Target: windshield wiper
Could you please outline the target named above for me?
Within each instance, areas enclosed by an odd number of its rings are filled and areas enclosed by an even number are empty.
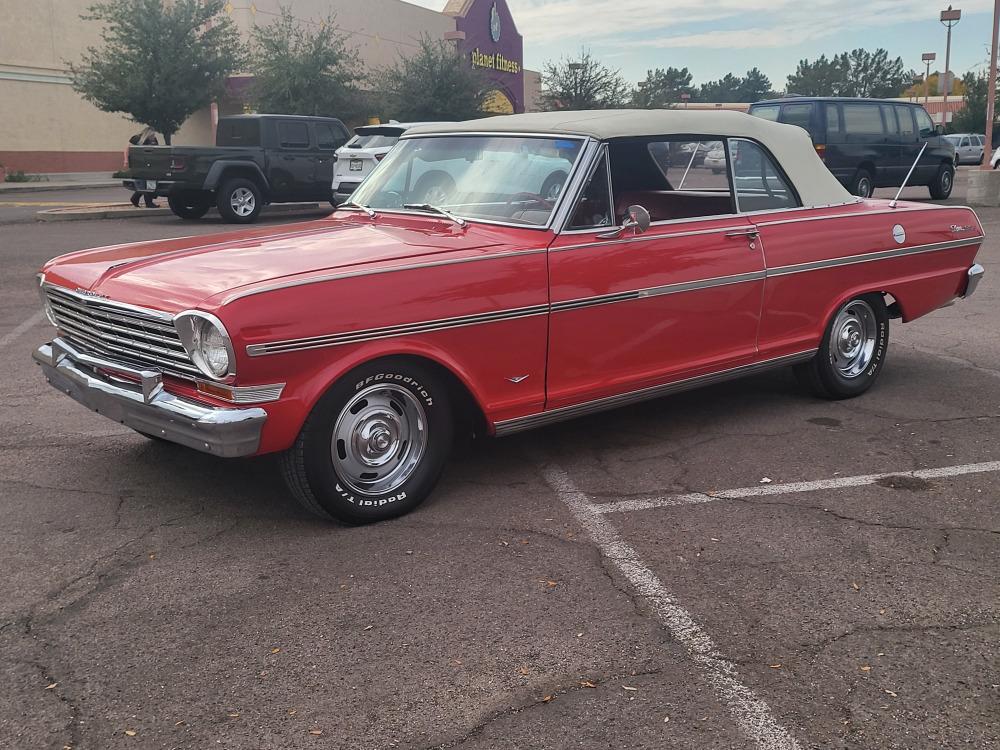
[[[338,205],[338,208],[343,207],[355,207],[360,209],[366,213],[368,217],[374,219],[377,215],[375,210],[368,206],[352,201],[347,201]]]
[[[421,210],[437,213],[446,217],[461,227],[466,227],[467,221],[457,216],[445,209],[428,203],[422,203],[418,204],[410,203],[408,204],[403,204],[403,208]]]

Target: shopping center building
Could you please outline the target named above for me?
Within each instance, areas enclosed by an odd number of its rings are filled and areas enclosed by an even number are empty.
[[[72,90],[65,62],[79,60],[88,46],[100,45],[100,24],[80,19],[94,0],[0,0],[0,159],[8,171],[22,170],[35,173],[109,171],[121,168],[127,139],[143,127],[121,115],[101,112]],[[538,73],[523,69],[523,42],[506,0],[448,0],[441,13],[398,0],[229,0],[224,7],[246,41],[255,25],[269,24],[285,5],[301,24],[318,23],[333,12],[337,25],[368,71],[379,69],[415,52],[422,37],[455,43],[464,63],[481,71],[493,86],[487,107],[495,112],[520,112],[533,109],[540,86]],[[246,76],[235,76],[228,82],[226,98],[193,115],[173,138],[176,144],[205,145],[213,143],[214,123],[220,114],[245,111]]]

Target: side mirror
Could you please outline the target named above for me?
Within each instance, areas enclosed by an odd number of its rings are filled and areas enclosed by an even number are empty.
[[[621,225],[611,232],[598,235],[599,239],[616,239],[622,236],[626,231],[631,230],[636,235],[641,234],[648,230],[651,223],[651,218],[649,213],[645,208],[640,205],[632,205],[627,208],[625,217]]]

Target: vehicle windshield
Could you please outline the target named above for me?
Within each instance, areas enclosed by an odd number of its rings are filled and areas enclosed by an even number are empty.
[[[361,133],[350,139],[344,146],[350,149],[375,148],[391,148],[398,140],[398,136],[394,135],[378,134],[367,134]]]
[[[521,136],[454,136],[404,138],[352,195],[351,202],[378,210],[392,210],[426,204],[445,210],[458,217],[532,226],[545,226],[582,150],[583,139]]]

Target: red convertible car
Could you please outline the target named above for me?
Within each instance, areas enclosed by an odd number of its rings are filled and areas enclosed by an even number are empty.
[[[974,260],[984,237],[978,217],[968,208],[854,198],[826,171],[804,130],[737,113],[672,111],[528,113],[410,130],[342,207],[326,220],[219,235],[114,246],[67,254],[48,263],[40,275],[41,294],[57,336],[33,355],[52,385],[80,403],[145,435],[226,457],[278,453],[290,491],[311,511],[348,522],[372,522],[411,510],[432,492],[457,434],[502,435],[787,364],[822,398],[857,397],[874,383],[885,363],[891,318],[910,321],[973,293],[984,271]],[[694,163],[702,144],[721,144],[727,167],[722,172]]]

